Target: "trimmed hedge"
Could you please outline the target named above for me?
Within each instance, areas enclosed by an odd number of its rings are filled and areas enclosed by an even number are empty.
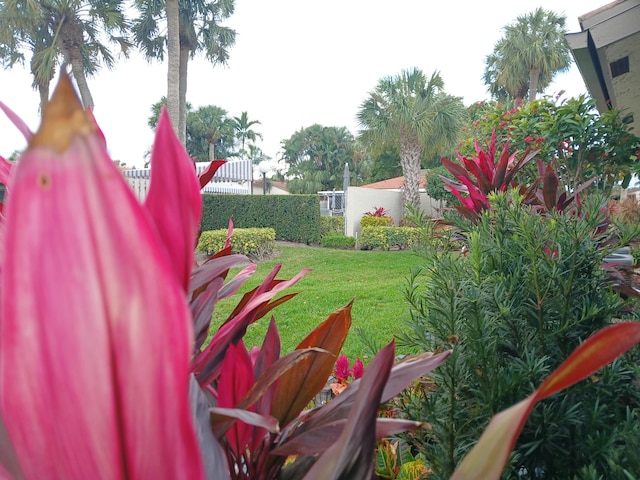
[[[382,226],[386,227],[393,225],[393,219],[389,217],[379,217],[366,215],[361,218],[360,222],[360,226],[363,228],[367,227]]]
[[[272,256],[276,245],[275,241],[276,237],[275,230],[271,228],[252,228],[246,229],[234,228],[231,243],[233,253],[246,255],[251,258],[259,261]],[[202,232],[197,247],[197,251],[211,255],[223,249],[228,235],[228,229],[221,229]]]
[[[333,216],[321,215],[320,220],[320,237],[322,238],[330,234],[343,234],[344,230],[344,217],[340,216]]]
[[[321,241],[321,245],[326,248],[349,249],[354,249],[356,241],[355,238],[336,233],[330,233],[322,237]]]
[[[277,240],[287,241],[310,244],[320,242],[320,212],[318,195],[225,195],[203,194],[203,211],[201,226],[203,231],[228,228],[229,217],[233,218],[234,227],[243,228],[256,228],[269,227],[275,230]]]
[[[415,245],[420,241],[421,229],[413,227],[377,226],[370,226],[368,227],[363,227],[360,241],[362,249],[377,249],[388,250],[393,247],[401,249],[406,249]]]

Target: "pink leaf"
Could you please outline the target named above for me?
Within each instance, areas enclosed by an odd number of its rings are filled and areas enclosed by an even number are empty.
[[[27,141],[30,139],[33,134],[29,128],[23,120],[17,115],[7,106],[2,102],[0,102],[0,110],[2,110],[9,119],[16,127],[22,134]]]
[[[159,120],[151,156],[151,173],[150,186],[145,205],[154,221],[167,252],[175,275],[186,290],[188,286],[193,263],[196,238],[201,215],[202,203],[199,185],[192,162],[175,134],[165,109],[163,108]]]
[[[15,169],[12,185],[12,201],[7,205],[5,250],[2,260],[0,311],[0,411],[26,478],[152,478],[156,479],[203,478],[203,469],[188,400],[188,376],[192,341],[190,316],[183,289],[172,272],[154,227],[108,155],[91,119],[86,116],[67,76],[63,74],[39,129]]]

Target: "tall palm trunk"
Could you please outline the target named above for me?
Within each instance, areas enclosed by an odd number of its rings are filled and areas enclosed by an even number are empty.
[[[78,88],[84,108],[94,110],[94,103],[84,71],[81,55],[78,48],[77,56],[72,53],[71,55],[70,62],[72,69],[72,73],[78,87]]]
[[[178,135],[182,143],[185,144],[186,140],[186,123],[187,111],[186,102],[187,80],[188,61],[191,50],[190,47],[186,46],[181,43],[180,48],[179,77],[179,112]]]
[[[166,109],[174,129],[179,138],[179,92],[180,62],[179,23],[179,13],[178,0],[166,0],[166,7],[167,29],[167,48],[168,64]]]
[[[539,68],[532,67],[530,70],[529,92],[529,96],[528,98],[530,102],[536,99],[539,82],[540,72]]]
[[[403,217],[409,213],[407,206],[410,205],[415,209],[419,209],[421,204],[419,193],[419,181],[421,161],[421,145],[417,142],[401,142],[400,160],[404,178],[403,191]]]

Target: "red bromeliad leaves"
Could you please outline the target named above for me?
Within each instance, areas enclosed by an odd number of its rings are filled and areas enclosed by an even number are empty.
[[[202,462],[194,430],[188,396],[189,366],[192,342],[190,317],[185,295],[156,230],[109,157],[91,119],[85,114],[68,77],[64,74],[45,112],[41,126],[16,166],[11,184],[11,200],[8,204],[0,286],[0,410],[25,478],[113,478],[203,478]]]
[[[457,468],[451,480],[491,480],[500,478],[505,464],[528,417],[536,403],[576,383],[602,368],[640,342],[640,322],[621,322],[605,328],[596,333],[580,345],[543,383],[533,394],[521,402],[498,414],[494,417],[476,445]]]

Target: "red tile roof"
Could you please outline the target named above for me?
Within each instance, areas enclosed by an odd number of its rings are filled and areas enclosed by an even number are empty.
[[[381,181],[365,185],[361,186],[367,188],[380,189],[386,189],[390,190],[395,189],[401,189],[404,183],[404,176],[399,176],[401,177],[397,177]],[[426,179],[424,174],[421,174],[419,181],[419,188],[425,188]]]

